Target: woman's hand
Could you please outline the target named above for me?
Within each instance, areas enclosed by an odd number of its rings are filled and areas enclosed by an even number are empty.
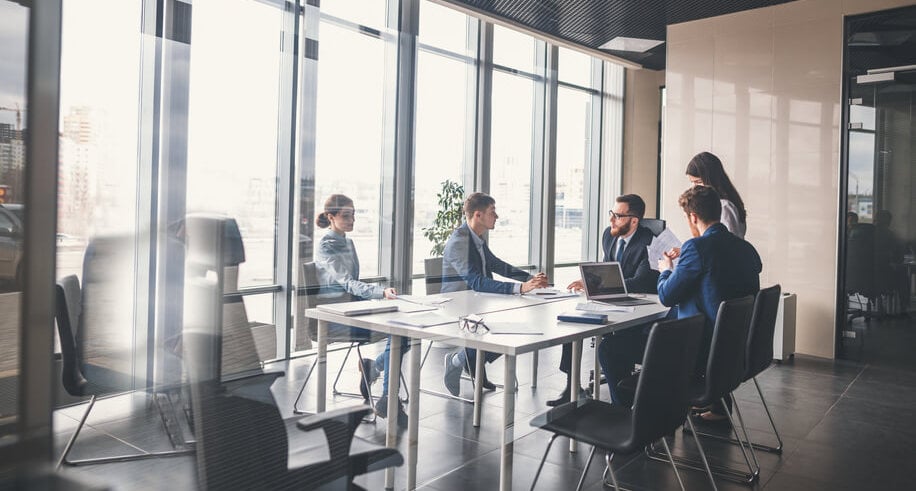
[[[395,288],[387,288],[383,290],[383,295],[385,299],[393,299],[397,298],[397,293]]]

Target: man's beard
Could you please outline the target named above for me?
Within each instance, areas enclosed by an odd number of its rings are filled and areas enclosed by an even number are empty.
[[[630,232],[631,228],[630,222],[623,226],[618,226],[617,231],[614,235],[615,237],[620,236],[624,236],[626,235]],[[614,231],[613,227],[612,229],[612,233]]]

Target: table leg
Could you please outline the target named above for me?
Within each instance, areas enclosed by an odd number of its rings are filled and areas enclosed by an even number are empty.
[[[397,420],[399,399],[398,399],[401,368],[401,346],[402,340],[401,336],[392,335],[390,341],[389,374],[388,372],[389,384],[389,390],[387,396],[387,405],[388,411],[386,445],[389,448],[396,448],[397,444]],[[387,467],[385,474],[385,485],[386,489],[394,489],[395,467]]]
[[[482,393],[483,387],[481,382],[483,378],[482,376],[484,368],[485,354],[483,351],[478,349],[476,352],[476,357],[474,385],[474,397],[473,420],[473,427],[480,427],[482,400]],[[509,378],[504,383],[505,386],[509,385]]]
[[[407,470],[407,490],[416,490],[417,478],[418,434],[419,419],[420,383],[420,364],[422,344],[419,338],[410,340],[411,346],[409,364],[410,365],[409,384],[409,391],[412,396],[409,405]]]
[[[327,362],[327,340],[328,322],[319,319],[317,325],[318,332],[317,336],[318,350],[316,362],[318,366],[316,389],[316,412],[324,412],[326,408]]]
[[[539,354],[539,350],[532,351],[532,366],[531,387],[532,389],[537,388],[537,384],[538,376],[537,377],[538,370]]]
[[[595,340],[593,376],[593,399],[600,400],[600,382],[602,373],[599,358],[599,352],[598,347],[602,339],[599,335]]]
[[[504,355],[505,363],[504,376],[506,381],[504,385],[503,422],[503,430],[501,438],[500,473],[500,491],[511,491],[512,487],[514,441],[514,419],[516,386],[514,382],[516,374],[516,356]]]
[[[572,342],[572,355],[570,377],[570,399],[572,403],[578,400],[578,389],[581,385],[581,367],[582,339]],[[569,451],[574,454],[577,450],[577,441],[573,439],[569,439]]]

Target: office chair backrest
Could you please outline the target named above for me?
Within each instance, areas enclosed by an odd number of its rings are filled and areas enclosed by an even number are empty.
[[[867,223],[859,223],[850,228],[847,235],[846,266],[846,273],[845,284],[847,293],[859,293],[870,298],[875,294],[875,229],[874,225]]]
[[[773,359],[773,343],[775,327],[781,293],[781,286],[777,284],[771,287],[760,290],[755,299],[747,345],[747,369],[744,379],[747,380],[757,375],[770,366]]]
[[[302,264],[305,295],[303,296],[306,309],[313,308],[323,304],[340,303],[355,300],[348,292],[338,296],[320,296],[319,294],[324,293],[318,277],[318,265],[314,262],[308,262]],[[310,339],[317,342],[317,320],[312,318],[306,318],[307,322],[307,332]],[[329,339],[329,342],[340,341],[347,341],[347,339]]]
[[[273,481],[287,472],[288,440],[282,416],[275,405],[226,393],[219,381],[219,352],[222,341],[218,334],[193,331],[184,333],[183,342],[185,363],[188,375],[194,419],[198,481],[201,489],[271,489]]]
[[[441,293],[443,284],[446,279],[443,274],[443,257],[437,257],[435,258],[428,258],[424,260],[426,294],[429,295]],[[459,277],[449,278],[450,287],[450,291],[459,291],[468,289],[467,284]]]
[[[703,401],[715,401],[737,388],[744,379],[746,368],[746,345],[754,302],[753,295],[725,301],[720,304],[712,337],[705,376],[706,384]]]
[[[686,318],[655,323],[650,332],[643,359],[642,370],[639,377],[634,400],[632,416],[633,428],[633,444],[638,445],[657,440],[675,429],[684,422],[689,403],[688,386],[701,341],[704,327],[704,316],[699,314]]]
[[[652,232],[654,236],[658,236],[660,234],[665,230],[666,226],[666,222],[665,220],[649,218],[644,218],[639,221],[639,224],[647,228]]]
[[[79,280],[76,275],[69,275],[57,281],[56,288],[56,318],[61,349],[62,361],[62,383],[68,394],[78,397],[85,395],[88,382],[84,377],[80,369],[76,343],[76,337],[80,327],[81,317],[81,296]]]

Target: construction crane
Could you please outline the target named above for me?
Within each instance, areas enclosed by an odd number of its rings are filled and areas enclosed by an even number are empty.
[[[21,132],[21,111],[20,107],[18,103],[16,103],[15,108],[11,108],[0,106],[0,110],[15,112],[16,122],[16,130]]]

